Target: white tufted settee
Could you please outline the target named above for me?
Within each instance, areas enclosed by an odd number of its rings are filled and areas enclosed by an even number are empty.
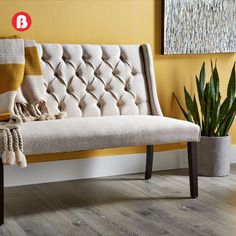
[[[67,119],[60,120],[33,122],[27,122],[22,125],[21,131],[24,143],[24,152],[28,155],[64,152],[126,146],[184,142],[195,142],[199,140],[200,130],[197,125],[184,121],[163,117],[157,96],[151,51],[148,45],[109,45],[104,46],[94,45],[75,45],[43,44],[37,46],[41,60],[48,106],[51,113],[57,113],[64,110],[68,115]]]
[[[67,119],[57,120],[26,122],[20,127],[24,143],[24,151],[26,155],[44,154],[76,151],[94,149],[140,145],[147,145],[147,151],[146,180],[151,177],[153,150],[153,144],[188,142],[190,180],[192,197],[197,197],[197,175],[196,144],[200,136],[200,128],[195,124],[185,121],[169,118],[163,116],[157,96],[154,70],[150,46],[146,44],[140,45],[83,45],[37,44],[38,50],[41,60],[41,64],[43,72],[47,102],[50,112],[55,113],[65,111],[68,115]],[[1,145],[0,150],[4,150]]]

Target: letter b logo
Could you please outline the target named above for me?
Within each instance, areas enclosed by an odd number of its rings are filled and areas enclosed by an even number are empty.
[[[25,31],[29,29],[31,25],[31,19],[30,15],[25,12],[18,12],[13,16],[12,20],[12,24],[15,29],[19,31]]]

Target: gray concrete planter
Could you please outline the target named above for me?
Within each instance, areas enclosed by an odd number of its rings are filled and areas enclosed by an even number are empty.
[[[230,136],[220,137],[210,137],[202,136],[200,141],[197,146],[198,165],[198,169],[199,175],[206,176],[212,176],[216,177],[221,176],[226,176],[230,174],[230,154],[231,138]]]

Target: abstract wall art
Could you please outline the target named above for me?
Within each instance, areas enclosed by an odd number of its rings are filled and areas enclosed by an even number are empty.
[[[217,53],[236,52],[236,0],[163,0],[163,11],[164,15],[163,24],[163,49],[162,47],[163,54],[185,54],[208,53]]]

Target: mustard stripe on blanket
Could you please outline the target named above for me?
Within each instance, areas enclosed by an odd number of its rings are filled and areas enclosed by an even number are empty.
[[[23,153],[23,141],[19,129],[22,122],[40,120],[45,120],[59,118],[63,118],[66,114],[61,114],[53,115],[49,113],[46,102],[46,95],[40,63],[35,41],[33,40],[24,40],[17,36],[12,36],[10,37],[0,37],[0,130],[2,130],[4,139],[4,151],[2,154],[2,160],[4,164],[12,165],[17,164],[23,167],[27,166],[25,155]]]

